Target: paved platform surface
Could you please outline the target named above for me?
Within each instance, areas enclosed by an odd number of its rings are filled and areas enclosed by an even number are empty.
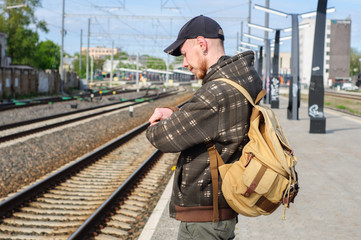
[[[293,148],[298,159],[296,169],[299,175],[300,192],[294,203],[286,212],[287,220],[281,220],[283,206],[279,207],[272,215],[250,218],[239,216],[239,221],[236,227],[236,240],[299,239],[333,239],[352,240],[361,239],[361,119],[326,109],[326,134],[309,134],[310,120],[307,114],[307,103],[302,102],[299,111],[299,120],[287,120],[287,99],[282,98],[280,108],[274,110],[278,117],[282,127]],[[156,240],[172,240],[177,238],[179,222],[168,217],[168,206],[171,188],[169,184],[139,239],[145,240],[149,239]]]

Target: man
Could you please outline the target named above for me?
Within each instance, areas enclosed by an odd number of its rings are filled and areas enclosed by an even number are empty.
[[[183,66],[189,69],[198,79],[202,79],[202,86],[186,104],[179,109],[171,108],[157,108],[149,120],[151,125],[147,130],[147,138],[155,147],[164,152],[181,152],[177,164],[170,206],[170,216],[181,221],[177,239],[233,239],[237,215],[228,205],[223,196],[220,187],[214,191],[219,191],[219,222],[213,222],[213,203],[212,196],[213,192],[208,153],[206,143],[212,141],[225,163],[230,163],[239,159],[243,147],[249,140],[247,136],[251,111],[251,106],[238,90],[226,83],[214,80],[221,77],[230,79],[245,87],[254,99],[262,88],[262,83],[253,66],[254,56],[252,51],[242,53],[232,57],[225,56],[223,30],[217,22],[210,18],[200,15],[187,22],[180,31],[176,41],[163,51],[167,53],[176,56],[184,55]]]

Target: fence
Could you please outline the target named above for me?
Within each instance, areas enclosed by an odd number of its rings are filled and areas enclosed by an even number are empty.
[[[32,69],[10,68],[0,68],[0,99],[12,98],[16,98],[20,96],[44,94],[50,95],[59,93],[61,89],[60,73],[57,71],[52,70],[42,71]],[[79,79],[76,73],[70,72],[66,72],[64,78],[64,90],[71,88],[79,88]]]

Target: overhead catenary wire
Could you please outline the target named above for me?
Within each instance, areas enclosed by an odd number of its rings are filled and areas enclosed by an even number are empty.
[[[79,1],[71,0],[66,0],[67,2],[65,17],[66,21],[65,28],[70,35],[66,37],[80,37],[80,29],[74,30],[75,26],[82,26],[81,29],[85,29],[85,20],[90,17],[95,19],[92,24],[91,40],[95,35],[103,37],[101,41],[105,41],[102,45],[109,47],[111,43],[110,39],[114,40],[114,46],[132,54],[135,52],[151,52],[156,56],[160,56],[165,57],[163,50],[176,35],[178,31],[178,25],[195,16],[188,16],[190,11],[184,11],[188,5],[188,1],[184,0],[183,2],[173,1],[168,1],[169,5],[177,7],[181,10],[174,15],[168,15],[169,11],[164,14],[159,16],[155,15],[141,14],[125,6],[125,1],[120,0],[107,1],[105,7],[114,6],[118,11],[108,11],[110,8],[105,8],[96,0],[83,0]],[[223,21],[222,25],[228,25],[223,22],[237,22],[245,18],[226,16],[224,17],[216,17],[217,20]],[[236,38],[235,34],[227,34],[227,41],[231,40]],[[68,49],[74,48],[66,41],[65,48],[67,52],[71,52]],[[157,45],[161,45],[160,51],[153,51]],[[145,21],[154,24],[150,27],[143,22]],[[51,22],[52,28],[57,28],[55,22]],[[49,5],[42,8],[46,9],[50,12]],[[71,24],[76,21],[81,24]],[[62,15],[53,11],[58,16]],[[172,27],[176,26],[176,32]],[[232,49],[226,45],[226,49]],[[232,23],[227,26],[232,26]]]

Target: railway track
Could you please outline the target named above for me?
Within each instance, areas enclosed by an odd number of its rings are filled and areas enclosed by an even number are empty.
[[[159,196],[159,191],[168,180],[170,176],[171,168],[174,164],[175,156],[171,154],[160,158],[162,154],[147,141],[144,132],[148,125],[148,122],[91,153],[32,185],[28,188],[8,198],[0,203],[0,239],[133,239],[139,234]]]
[[[4,111],[14,109],[22,108],[26,107],[52,103],[57,102],[71,101],[81,99],[90,99],[97,98],[97,97],[110,95],[121,94],[138,91],[133,89],[127,89],[113,88],[111,89],[106,89],[101,92],[96,90],[87,92],[83,94],[71,96],[67,96],[51,97],[41,98],[26,100],[12,100],[9,102],[0,104],[0,111]],[[145,89],[141,89],[141,91],[145,91]]]
[[[51,116],[34,119],[0,126],[0,143],[12,140],[32,134],[54,128],[66,125],[74,122],[79,121],[104,114],[133,106],[147,101],[151,101],[177,93],[176,91],[171,91],[158,94],[148,95],[141,98],[130,99],[125,101],[122,101],[101,106],[64,113]]]
[[[337,97],[347,99],[356,100],[361,101],[361,93],[351,92],[343,92],[329,91],[325,91],[325,95],[328,96]]]
[[[339,112],[356,117],[361,118],[359,104],[361,104],[361,93],[355,92],[343,92],[329,91],[325,91],[325,96],[330,97],[328,100],[336,99],[337,102],[341,102],[341,106],[345,107],[344,108],[340,108],[335,106],[336,105],[325,105],[324,107],[331,110]]]

